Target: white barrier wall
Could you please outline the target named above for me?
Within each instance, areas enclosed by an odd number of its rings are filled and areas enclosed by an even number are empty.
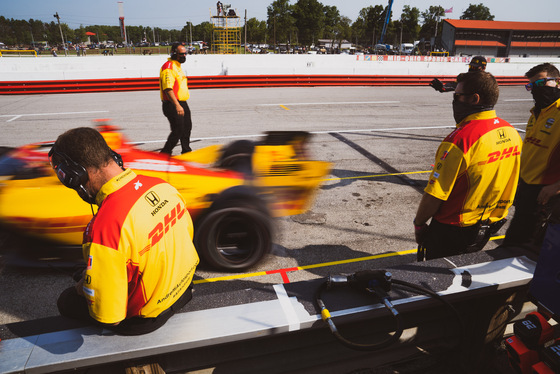
[[[319,74],[334,75],[456,75],[467,70],[465,62],[386,61],[366,60],[363,56],[341,55],[189,55],[183,66],[189,76],[236,75],[315,75]],[[0,81],[64,80],[85,79],[158,77],[160,67],[167,60],[167,55],[135,56],[90,56],[83,57],[72,56],[9,57],[0,57]],[[560,64],[560,58],[546,60],[535,58],[513,58],[507,63],[489,63],[486,70],[498,76],[522,76],[530,67],[545,61]]]

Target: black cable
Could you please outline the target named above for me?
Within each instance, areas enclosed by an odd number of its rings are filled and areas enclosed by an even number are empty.
[[[328,326],[332,333],[342,344],[351,349],[365,351],[372,351],[387,347],[392,344],[398,341],[403,331],[402,319],[400,315],[388,300],[388,297],[380,297],[385,306],[391,313],[396,321],[396,326],[395,333],[387,339],[381,342],[373,344],[363,344],[352,342],[341,335],[333,321],[328,310],[325,305],[322,299],[323,292],[329,288],[330,280],[322,283],[316,291],[315,298],[316,305],[320,311],[322,319]],[[455,316],[460,326],[460,336],[464,336],[466,331],[466,327],[463,319],[455,307],[441,296],[435,292],[423,287],[402,280],[392,279],[391,282],[409,291],[421,294],[425,294],[443,303]],[[462,344],[460,339],[457,348]]]
[[[322,319],[326,322],[334,336],[345,346],[351,349],[363,351],[372,351],[381,349],[389,346],[398,341],[403,332],[402,319],[399,313],[388,303],[384,302],[384,304],[391,312],[396,322],[396,328],[394,334],[385,340],[378,343],[368,344],[355,343],[343,337],[338,331],[331,317],[329,312],[321,298],[322,293],[327,289],[328,281],[326,281],[320,285],[316,293],[315,298],[316,304],[321,312]]]

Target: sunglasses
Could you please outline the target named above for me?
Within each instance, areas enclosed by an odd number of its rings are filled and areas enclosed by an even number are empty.
[[[531,91],[533,87],[541,87],[546,86],[547,82],[549,81],[558,79],[559,78],[551,77],[546,77],[548,78],[544,78],[537,80],[534,82],[526,84],[525,87],[527,91]]]

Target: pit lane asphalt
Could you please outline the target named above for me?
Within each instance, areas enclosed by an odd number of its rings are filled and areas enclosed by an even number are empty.
[[[257,284],[292,282],[416,261],[412,222],[439,143],[453,128],[451,94],[441,94],[428,87],[314,87],[310,88],[266,88],[210,90],[192,90],[189,102],[193,117],[192,147],[196,149],[215,144],[224,144],[239,138],[253,139],[266,130],[306,130],[315,133],[311,146],[312,158],[333,162],[333,169],[324,182],[310,211],[303,215],[277,219],[273,251],[258,265],[242,274],[221,273],[202,267],[198,269],[195,278],[195,297],[224,292],[222,298],[229,298],[232,290],[248,290]],[[94,119],[107,118],[120,127],[131,141],[140,142],[143,149],[154,150],[161,148],[169,132],[168,124],[162,113],[158,91],[136,92],[9,96],[0,97],[1,146],[18,146],[33,142],[53,140],[65,130],[79,126],[91,126]],[[0,324],[57,316],[56,300],[59,293],[73,283],[68,274],[56,269],[30,269],[7,266],[0,257]],[[533,100],[523,87],[502,87],[497,114],[519,129],[524,129]],[[498,241],[492,241],[486,248],[494,248]],[[215,303],[207,307],[219,307]]]

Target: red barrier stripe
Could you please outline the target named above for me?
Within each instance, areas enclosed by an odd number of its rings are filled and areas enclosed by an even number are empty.
[[[356,75],[345,76],[341,75],[284,75],[256,76],[239,75],[235,76],[201,76],[189,77],[189,89],[221,88],[268,87],[301,86],[418,86],[427,85],[432,79],[436,77],[444,82],[453,81],[455,76],[416,76],[406,75],[384,76]],[[95,92],[154,90],[159,90],[159,80],[156,76],[151,78],[128,78],[112,79],[44,81],[25,81],[21,82],[11,81],[0,82],[0,95],[60,93]],[[521,76],[504,76],[496,78],[500,85],[522,85],[526,83],[526,78]]]

